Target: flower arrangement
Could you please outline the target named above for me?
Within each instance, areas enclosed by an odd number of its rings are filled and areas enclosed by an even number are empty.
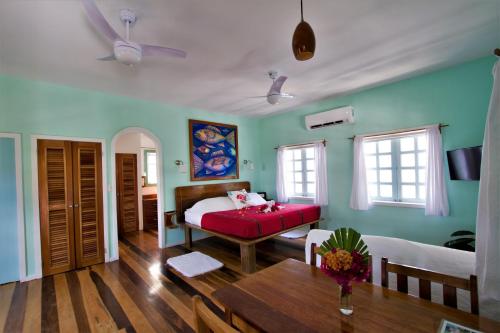
[[[241,193],[236,195],[236,199],[243,205],[246,205],[247,197],[247,195],[243,193]]]
[[[352,282],[360,282],[365,281],[369,278],[371,270],[369,263],[369,254],[367,246],[361,238],[361,234],[353,229],[340,228],[334,231],[328,240],[324,241],[321,246],[316,248],[316,252],[322,257],[320,269],[328,276],[334,279],[340,287],[341,291],[341,312],[345,314],[352,314],[352,306],[350,306],[350,296],[352,292]],[[343,305],[350,309],[343,311]]]
[[[281,205],[276,204],[274,200],[270,200],[272,201],[268,201],[265,205],[263,205],[259,208],[259,212],[262,213],[269,213],[278,211],[284,208],[284,206],[279,206]]]

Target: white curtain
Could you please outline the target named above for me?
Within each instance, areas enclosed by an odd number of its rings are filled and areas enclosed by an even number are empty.
[[[432,216],[449,216],[449,210],[447,192],[445,182],[441,135],[438,124],[426,129],[427,139],[427,174],[425,215]]]
[[[372,203],[368,191],[367,176],[364,153],[363,144],[363,137],[356,136],[354,140],[354,160],[353,169],[352,188],[350,202],[350,207],[355,210],[368,210]]]
[[[287,190],[286,189],[287,183],[285,178],[286,176],[285,153],[285,149],[280,147],[277,152],[277,168],[276,183],[277,201],[283,203],[288,202]]]
[[[481,302],[481,312],[488,303],[488,308],[496,309],[496,313],[489,313],[491,317],[500,315],[500,66],[498,61],[493,68],[494,83],[485,130],[482,154],[482,158],[476,226],[476,274],[478,275],[479,291]]]
[[[315,163],[316,177],[315,181],[316,185],[316,191],[314,200],[314,204],[324,206],[328,205],[328,191],[327,170],[327,166],[326,149],[325,144],[321,142],[318,142],[314,144]]]

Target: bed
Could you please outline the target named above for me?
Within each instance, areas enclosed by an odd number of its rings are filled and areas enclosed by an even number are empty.
[[[194,216],[188,211],[188,221],[186,221],[186,212],[198,202],[204,199],[226,196],[228,191],[237,191],[243,189],[250,193],[251,188],[249,182],[233,182],[227,183],[177,187],[175,191],[177,223],[184,225],[185,237],[185,248],[192,249],[192,229],[199,230],[211,235],[240,245],[241,268],[244,273],[252,273],[256,271],[256,257],[255,244],[277,236],[283,233],[309,225],[311,229],[317,228],[320,221],[319,207],[311,205],[286,205],[285,209],[273,213],[263,214],[259,212],[260,207],[254,207],[241,211],[235,210],[214,212],[201,216]]]

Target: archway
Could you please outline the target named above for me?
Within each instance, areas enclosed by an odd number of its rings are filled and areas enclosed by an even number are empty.
[[[157,182],[156,186],[157,198],[157,219],[158,223],[157,227],[158,233],[158,247],[160,248],[164,247],[165,242],[164,221],[163,210],[164,212],[164,192],[163,169],[162,165],[163,159],[162,145],[158,137],[149,130],[139,127],[129,127],[118,132],[113,138],[111,144],[111,165],[112,175],[111,179],[112,189],[111,201],[112,217],[112,224],[115,228],[112,232],[113,238],[113,243],[115,246],[115,255],[113,259],[118,259],[118,234],[117,193],[116,170],[116,164],[117,144],[121,137],[132,134],[140,134],[146,136],[154,143],[156,152],[156,168]]]

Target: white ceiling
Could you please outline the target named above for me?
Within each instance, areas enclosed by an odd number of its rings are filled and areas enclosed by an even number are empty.
[[[96,57],[108,55],[112,49],[109,43],[95,31],[86,18],[81,3],[76,0],[0,0],[0,73],[173,104],[212,111],[243,115],[263,115],[291,110],[299,105],[462,62],[490,54],[493,48],[500,46],[499,0],[304,0],[304,15],[315,31],[317,44],[315,58],[306,62],[295,61],[291,49],[291,37],[299,18],[299,0],[97,0],[97,4],[112,26],[122,35],[124,30],[118,16],[120,8],[136,9],[139,19],[132,32],[132,41],[185,49],[188,53],[188,59],[147,58],[138,66],[130,68],[118,63],[95,61]],[[273,106],[263,100],[247,98],[256,95],[265,95],[271,83],[265,74],[270,68],[290,77],[283,87],[284,92],[295,93],[299,97]]]

